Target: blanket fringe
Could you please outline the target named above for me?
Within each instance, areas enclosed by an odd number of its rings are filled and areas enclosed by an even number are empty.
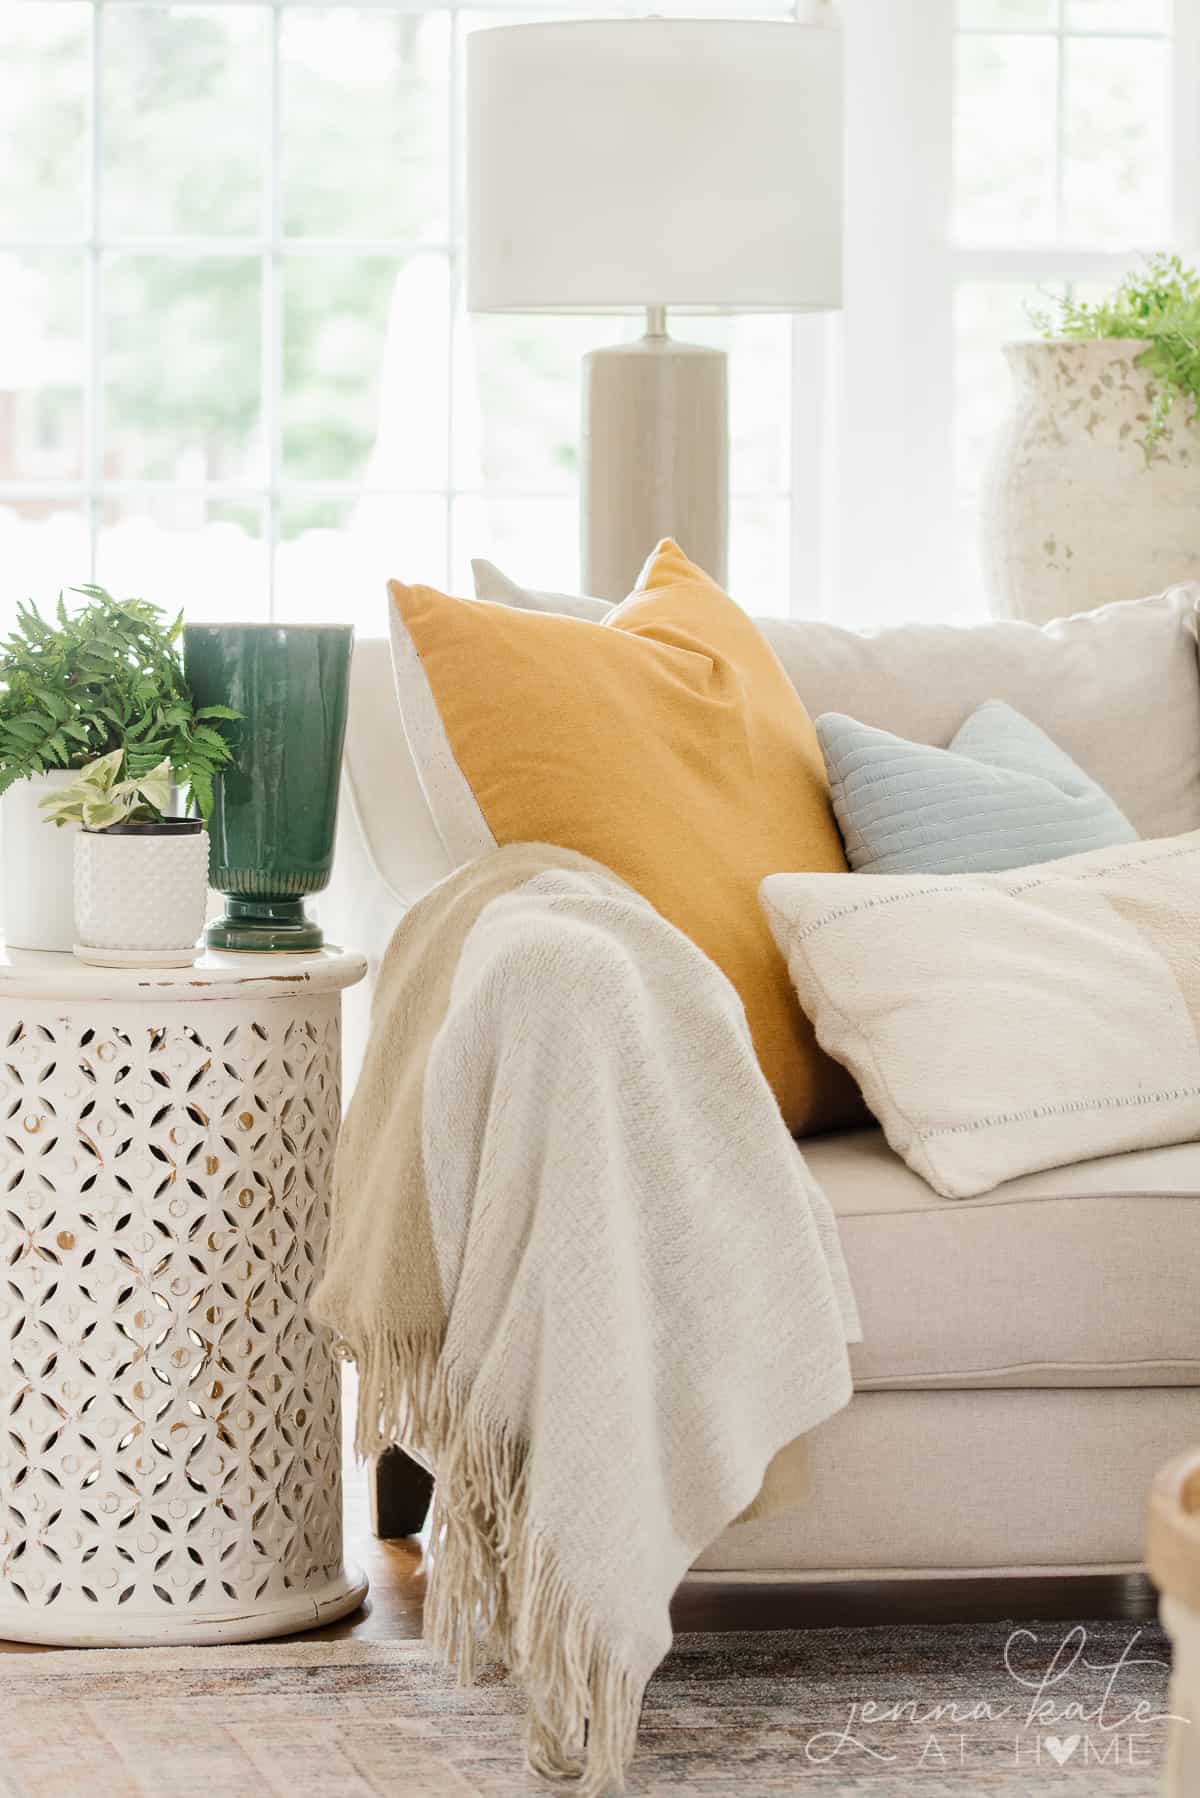
[[[635,1746],[644,1686],[614,1655],[578,1595],[569,1589],[552,1547],[527,1512],[527,1446],[473,1402],[470,1384],[445,1365],[439,1333],[380,1333],[368,1343],[341,1351],[357,1363],[359,1379],[356,1450],[369,1458],[399,1442],[411,1447],[437,1469],[429,1542],[423,1638],[464,1684],[472,1682],[480,1654],[502,1661],[525,1686],[529,1700],[525,1750],[530,1768],[544,1777],[575,1779],[577,1798],[601,1798],[624,1789],[624,1772]]]

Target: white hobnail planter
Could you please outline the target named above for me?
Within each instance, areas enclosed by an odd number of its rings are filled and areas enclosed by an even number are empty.
[[[208,835],[192,821],[172,820],[161,826],[124,826],[104,831],[81,831],[76,835],[74,866],[75,954],[81,959],[100,966],[142,965],[185,966],[196,959],[205,918],[208,868]]]
[[[70,951],[74,943],[73,850],[77,826],[55,827],[38,807],[41,798],[72,781],[70,772],[52,771],[16,781],[0,800],[0,858],[3,864],[2,933],[10,947],[49,951]]]
[[[1136,362],[1148,345],[1141,341],[1059,339],[1008,344],[1004,351],[1015,384],[1012,409],[997,438],[984,481],[980,510],[981,555],[992,613],[1040,623],[1114,601],[1145,597],[1178,582],[1200,579],[1200,424],[1179,399],[1147,461],[1144,439],[1154,405],[1154,382]]]

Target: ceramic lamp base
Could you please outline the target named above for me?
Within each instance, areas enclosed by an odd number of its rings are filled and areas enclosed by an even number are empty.
[[[723,586],[726,579],[728,496],[727,356],[721,351],[679,342],[666,336],[661,313],[656,310],[646,335],[639,341],[593,352],[584,359],[582,503],[583,591],[619,603],[633,589],[648,552],[662,537],[675,537],[687,555]]]
[[[260,900],[231,897],[226,899],[226,913],[207,927],[206,940],[211,949],[238,952],[309,952],[323,947],[324,939],[322,928],[306,917],[302,899]]]

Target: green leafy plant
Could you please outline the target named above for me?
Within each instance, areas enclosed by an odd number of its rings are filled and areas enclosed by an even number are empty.
[[[76,822],[86,829],[100,831],[121,823],[162,823],[171,804],[172,768],[166,759],[141,776],[120,777],[126,761],[125,750],[118,749],[86,765],[70,785],[54,790],[38,803],[57,827]]]
[[[53,622],[44,617],[33,603],[19,605],[16,631],[0,645],[0,794],[18,779],[58,768],[72,770],[121,750],[132,778],[143,777],[165,760],[206,821],[211,812],[214,774],[231,760],[231,749],[216,726],[239,715],[224,706],[195,707],[185,679],[179,649],[182,615],[170,621],[160,607],[141,599],[117,599],[98,585],[74,588],[88,603],[70,614],[60,593]]]
[[[1200,272],[1185,267],[1180,257],[1161,253],[1145,258],[1142,268],[1126,277],[1109,298],[1096,304],[1065,298],[1057,302],[1055,312],[1035,314],[1034,323],[1044,336],[1083,339],[1149,339],[1148,347],[1137,357],[1137,365],[1153,377],[1156,389],[1154,405],[1143,443],[1148,462],[1177,402],[1186,405],[1193,422],[1200,416]]]

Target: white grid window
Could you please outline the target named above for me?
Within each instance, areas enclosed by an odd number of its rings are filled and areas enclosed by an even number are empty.
[[[382,628],[381,582],[391,572],[467,589],[471,555],[488,555],[536,586],[568,588],[577,578],[578,379],[581,353],[637,325],[590,318],[466,318],[461,303],[464,36],[517,15],[406,0],[6,0],[0,7],[0,624],[16,599],[91,577],[203,617],[350,617],[367,631]],[[732,589],[753,612],[822,610],[844,620],[977,614],[984,607],[972,550],[979,467],[1008,394],[1001,341],[1028,333],[1027,302],[1067,284],[1108,285],[1140,248],[1198,245],[1200,0],[842,0],[847,43],[847,293],[840,318],[688,320],[687,335],[729,346],[732,366]],[[550,0],[520,17],[643,11],[792,17],[831,3]]]
[[[470,555],[491,555],[534,584],[571,586],[578,572],[577,456],[579,356],[633,327],[616,320],[465,318],[461,307],[463,44],[467,31],[511,15],[383,0],[319,5],[307,0],[216,0],[186,5],[150,0],[8,0],[0,22],[0,607],[87,577],[184,606],[192,617],[352,617],[368,631],[382,628],[382,580],[390,572],[464,588]],[[729,346],[733,361],[735,574],[778,610],[787,606],[789,527],[788,320],[700,320],[688,333]]]
[[[1136,253],[1194,241],[1200,169],[1189,167],[1184,145],[1191,132],[1196,99],[1181,79],[1190,68],[1196,80],[1196,0],[1057,0],[958,0],[951,247],[948,270],[953,286],[955,428],[953,450],[962,582],[983,597],[973,570],[974,516],[980,478],[992,438],[1008,401],[1007,373],[998,348],[1006,340],[1031,334],[1031,315],[1053,313],[1053,300],[1067,291],[1092,299],[1111,289],[1134,262]]]
[[[1200,151],[1196,99],[1200,89],[1200,0],[851,0],[844,0],[848,78],[847,304],[833,329],[835,417],[832,455],[838,483],[828,501],[818,577],[825,611],[850,622],[887,622],[908,616],[965,620],[983,615],[987,604],[975,548],[980,473],[1011,392],[1002,343],[1034,334],[1028,312],[1068,286],[1092,294],[1109,288],[1143,250],[1177,249],[1194,258],[1200,246]]]

